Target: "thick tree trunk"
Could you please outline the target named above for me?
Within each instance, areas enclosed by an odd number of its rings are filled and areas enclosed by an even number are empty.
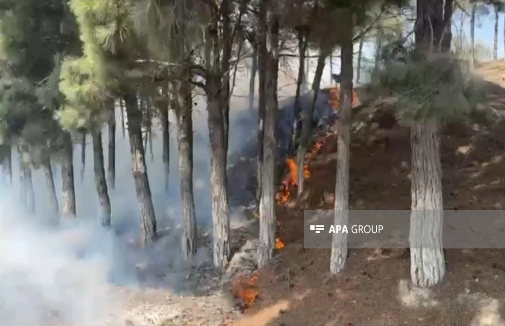
[[[415,124],[411,130],[412,164],[411,192],[412,198],[412,207],[410,233],[411,261],[411,278],[414,284],[421,286],[431,286],[437,284],[443,279],[445,272],[445,263],[442,243],[443,211],[442,184],[442,175],[439,144],[438,125],[436,121],[422,121]],[[418,0],[417,13],[419,23],[415,32],[416,46],[423,51],[431,51],[435,45],[441,44],[440,51],[449,53],[452,34],[450,30],[452,11],[452,0],[445,0],[445,8],[441,3],[434,0],[426,1]],[[474,22],[475,7],[472,11],[472,27]]]
[[[435,122],[426,122],[413,127],[411,133],[412,159],[412,208],[410,230],[411,277],[414,284],[423,287],[435,285],[442,280],[445,274],[445,265],[442,247],[442,228],[443,212],[442,183],[442,172],[440,160],[438,127]]]
[[[45,176],[47,189],[49,197],[49,204],[51,213],[54,220],[58,220],[58,216],[59,210],[58,203],[54,181],[51,164],[50,159],[46,157],[42,163],[42,167]]]
[[[212,75],[207,77],[208,124],[210,145],[211,149],[210,154],[211,176],[212,209],[213,227],[213,258],[215,267],[220,271],[224,270],[230,258],[230,234],[228,204],[227,182],[226,171],[226,157],[224,123],[224,109],[220,106],[221,102],[219,91],[221,87],[220,82],[220,77],[216,75]]]
[[[266,3],[262,0],[260,3],[260,13],[258,31],[258,61],[259,83],[259,87],[258,91],[259,95],[258,112],[258,118],[257,145],[258,143],[257,152],[257,202],[260,202],[262,182],[263,147],[264,129],[264,123],[266,111],[266,74],[267,68],[266,39]]]
[[[497,60],[498,46],[498,35],[499,17],[499,12],[497,7],[495,5],[494,7],[495,13],[495,17],[494,36],[493,55],[493,60]]]
[[[165,193],[167,193],[169,188],[170,156],[170,138],[169,111],[170,95],[168,89],[168,85],[166,82],[162,87],[162,99],[159,103],[159,109],[160,119],[162,134],[162,159],[164,167],[164,185]]]
[[[86,138],[87,134],[84,130],[81,134],[82,138],[81,139],[81,169],[80,173],[81,183],[84,179],[85,170],[86,162]]]
[[[300,136],[301,130],[297,127],[301,126],[300,121],[300,114],[302,110],[301,102],[300,98],[302,85],[306,77],[305,74],[305,69],[306,51],[308,42],[305,39],[305,31],[298,31],[298,40],[299,60],[298,75],[297,80],[297,84],[294,102],[294,111],[293,134],[293,138],[292,142],[294,151],[297,147],[296,145]]]
[[[180,180],[180,189],[183,224],[182,249],[184,259],[195,254],[196,254],[196,247],[197,233],[194,201],[193,188],[193,132],[192,109],[192,96],[190,87],[185,83],[181,83],[180,87],[179,96],[180,105],[176,111],[178,127],[179,170]]]
[[[258,53],[257,48],[258,48],[257,44],[253,44],[252,47],[253,47],[252,62],[250,79],[249,86],[249,110],[252,114],[254,111],[255,85],[256,75],[258,68]]]
[[[364,37],[361,37],[359,42],[359,46],[357,64],[356,79],[356,83],[359,84],[361,75],[361,68],[362,58],[362,54],[364,43]]]
[[[279,25],[278,17],[274,14],[271,8],[267,10],[267,27],[266,58],[267,62],[266,81],[266,111],[264,127],[264,136],[263,143],[258,145],[263,146],[262,182],[260,204],[260,223],[258,249],[258,267],[263,267],[269,262],[272,257],[275,246],[276,219],[275,212],[275,190],[276,168],[276,152],[277,148],[276,131],[276,121],[278,108],[277,91],[278,59]],[[269,0],[268,6],[273,6]]]
[[[64,134],[65,139],[64,142],[64,146],[65,146],[63,155],[61,168],[62,176],[62,214],[63,218],[76,218],[76,209],[75,186],[74,178],[73,155],[73,147],[71,137],[69,133]]]
[[[126,93],[124,98],[126,107],[128,126],[128,132],[130,140],[130,147],[132,159],[132,172],[135,183],[136,193],[140,209],[141,237],[141,243],[144,247],[150,244],[151,241],[155,240],[157,229],[156,219],[155,214],[145,160],[145,153],[142,141],[141,125],[142,119],[142,115],[138,107],[136,96],[134,94]]]
[[[352,37],[354,28],[353,23],[353,18],[349,17],[347,20],[350,32],[346,42],[341,45],[341,61],[340,118],[338,122],[338,127],[337,146],[338,150],[337,157],[337,169],[335,191],[335,202],[334,206],[335,214],[335,225],[347,225],[349,218],[349,194],[350,148],[351,135],[350,131],[352,100],[353,76],[353,46]],[[347,233],[335,233],[333,237],[330,267],[330,272],[333,274],[339,273],[345,266],[348,249],[347,248]]]
[[[1,149],[2,161],[2,184],[5,186],[10,187],[12,184],[12,147],[9,145],[2,145]]]
[[[116,126],[115,109],[114,102],[112,102],[112,106],[110,110],[108,121],[108,177],[109,185],[111,189],[115,189],[115,156],[116,158],[115,151],[116,130]]]
[[[320,54],[318,60],[315,74],[312,86],[312,102],[310,107],[306,107],[302,120],[303,122],[301,134],[297,146],[297,178],[298,194],[303,193],[305,157],[309,143],[310,137],[312,130],[313,115],[320,87],[320,85],[328,51],[320,50]]]
[[[92,131],[93,157],[93,162],[94,176],[95,184],[102,211],[101,216],[101,224],[106,227],[109,227],[111,224],[111,206],[106,179],[104,164],[103,146],[102,141],[102,136],[101,131],[97,129]]]

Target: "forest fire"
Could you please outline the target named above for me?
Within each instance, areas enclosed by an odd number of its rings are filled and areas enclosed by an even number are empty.
[[[340,89],[337,85],[337,87],[334,87],[329,90],[329,103],[331,104],[332,108],[338,111],[340,107],[340,100],[339,102],[340,96]],[[354,90],[353,89],[352,96],[352,106],[353,108],[360,105],[360,101],[356,91]]]
[[[275,241],[276,241],[275,246],[276,249],[280,249],[284,248],[285,245],[284,244],[279,238],[276,238]]]
[[[297,187],[297,183],[296,181],[298,168],[296,162],[293,158],[286,158],[286,164],[289,170],[288,174],[283,178],[281,189],[277,192],[276,197],[276,202],[279,204],[284,204],[288,202],[290,198],[290,193],[291,189]],[[321,151],[325,142],[333,133],[328,131],[322,136],[318,139],[310,151],[306,154],[305,158],[304,171],[304,178],[306,179],[310,177],[310,172],[308,167],[309,163],[313,156]]]
[[[248,309],[256,300],[259,294],[259,291],[257,286],[258,284],[259,277],[257,272],[255,272],[250,276],[239,275],[235,277],[232,286],[232,293],[234,297],[242,302],[244,306],[244,309]]]

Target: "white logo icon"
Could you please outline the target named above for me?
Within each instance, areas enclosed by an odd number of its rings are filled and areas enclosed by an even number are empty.
[[[310,229],[311,231],[315,231],[315,233],[321,233],[319,232],[324,231],[324,225],[310,225]]]

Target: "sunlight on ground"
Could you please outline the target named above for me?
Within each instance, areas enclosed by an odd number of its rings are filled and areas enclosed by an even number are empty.
[[[413,286],[409,280],[400,280],[398,288],[398,294],[400,302],[406,307],[412,308],[425,307],[432,307],[440,304],[432,298],[432,294],[430,290],[426,289],[420,288]]]
[[[288,310],[290,305],[289,302],[284,300],[277,303],[269,307],[263,309],[257,313],[253,315],[245,317],[239,321],[229,324],[229,326],[265,326],[269,325],[272,321],[280,316],[284,311]]]

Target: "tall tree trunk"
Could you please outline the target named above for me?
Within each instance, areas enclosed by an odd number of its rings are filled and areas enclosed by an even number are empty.
[[[119,101],[121,116],[121,121],[122,131],[123,139],[125,136],[125,123],[124,108],[123,101],[121,98]]]
[[[294,102],[294,110],[293,133],[293,138],[292,143],[294,148],[292,149],[296,150],[297,145],[296,145],[301,133],[301,128],[297,128],[302,125],[301,124],[300,114],[302,110],[301,102],[300,98],[301,94],[302,83],[304,83],[305,75],[305,65],[307,46],[308,43],[305,38],[305,30],[300,30],[297,32],[298,36],[299,64],[296,90]]]
[[[376,37],[375,44],[376,42],[375,60],[374,69],[376,72],[379,68],[381,57],[382,48],[383,34],[382,30],[379,27],[376,32]]]
[[[86,138],[87,134],[84,130],[81,134],[82,138],[81,139],[81,169],[80,173],[81,183],[84,179],[85,170],[86,162]]]
[[[101,224],[106,227],[109,227],[111,224],[111,206],[106,179],[104,164],[103,146],[102,141],[102,136],[101,132],[97,127],[92,132],[93,156],[93,162],[94,176],[95,184],[101,207],[102,211],[101,216]]]
[[[169,187],[169,182],[170,160],[170,140],[169,117],[169,109],[170,95],[168,91],[168,84],[164,84],[162,88],[162,92],[163,100],[161,102],[159,110],[161,118],[162,140],[163,151],[162,158],[164,166],[164,171],[165,191],[167,194]]]
[[[298,194],[301,194],[303,190],[305,156],[309,143],[312,130],[313,114],[314,112],[321,81],[327,56],[329,51],[321,49],[319,56],[312,86],[312,102],[310,107],[306,107],[302,121],[303,121],[302,130],[297,148],[297,178]]]
[[[498,46],[498,35],[499,17],[499,12],[497,7],[495,4],[494,8],[495,12],[495,17],[494,36],[493,57],[493,60],[497,60]]]
[[[10,187],[12,184],[12,149],[11,145],[6,144],[1,146],[2,164],[2,184],[5,186]]]
[[[22,179],[22,192],[24,200],[24,204],[27,214],[35,214],[35,203],[33,186],[32,175],[32,169],[28,166],[24,166],[21,173]]]
[[[210,145],[211,149],[210,154],[211,176],[212,209],[213,225],[213,253],[214,265],[219,270],[223,272],[230,258],[230,232],[229,223],[228,200],[226,169],[226,157],[224,123],[224,110],[220,106],[221,102],[219,91],[221,87],[219,75],[210,75],[207,79],[208,124]]]
[[[356,83],[359,84],[361,75],[361,68],[362,58],[362,54],[364,43],[364,37],[361,37],[359,42],[359,46],[357,64],[356,79]]]
[[[423,121],[414,125],[411,130],[412,164],[411,192],[412,196],[410,230],[411,278],[416,286],[430,286],[439,283],[445,275],[445,265],[442,241],[443,208],[442,185],[442,174],[440,156],[438,126],[437,121]],[[453,0],[445,0],[445,8],[441,3],[434,0],[426,1],[417,0],[417,6],[418,24],[415,31],[416,46],[425,52],[431,51],[436,44],[441,44],[440,51],[449,52],[452,35],[450,28],[445,28],[451,26],[452,6]]]
[[[109,185],[111,189],[115,189],[115,149],[116,131],[116,127],[115,106],[113,101],[112,103],[108,119],[108,177]]]
[[[62,180],[62,214],[63,218],[76,218],[76,209],[75,186],[74,178],[73,155],[73,146],[71,137],[69,133],[65,132],[63,136],[64,138],[64,151],[63,155],[61,168]]]
[[[155,239],[157,230],[157,225],[150,187],[145,159],[145,153],[142,141],[142,133],[141,129],[142,117],[141,111],[139,110],[136,96],[128,92],[124,97],[126,108],[128,124],[128,132],[130,140],[130,147],[132,159],[132,172],[135,183],[136,193],[140,209],[141,237],[141,243],[144,247],[148,245]]]
[[[259,203],[261,198],[263,153],[264,123],[266,111],[266,78],[267,64],[266,41],[266,3],[262,0],[260,3],[260,10],[258,32],[258,61],[259,83],[259,87],[258,91],[259,95],[258,112],[257,151],[257,202]]]
[[[26,213],[31,214],[35,214],[35,203],[33,186],[32,175],[32,171],[30,165],[27,163],[23,162],[23,157],[26,153],[22,150],[19,150],[20,156],[20,194],[21,202]]]
[[[330,72],[330,85],[333,85],[333,54],[331,50],[329,56]]]
[[[444,254],[442,248],[442,222],[443,218],[442,177],[442,172],[440,159],[438,127],[435,121],[416,125],[412,128],[411,135],[412,157],[412,208],[410,230],[411,264],[411,275],[412,281],[415,285],[423,287],[435,285],[443,279],[445,272]]]
[[[193,132],[192,109],[192,98],[191,89],[187,82],[180,83],[179,100],[180,104],[176,110],[178,127],[179,170],[180,180],[180,189],[183,223],[182,251],[185,258],[196,254],[196,247],[197,233],[194,201],[193,188]]]
[[[278,107],[277,92],[278,61],[279,25],[278,17],[273,12],[271,0],[265,0],[270,8],[267,7],[267,27],[266,58],[267,62],[266,79],[266,108],[264,136],[263,143],[258,145],[263,146],[263,159],[262,182],[260,204],[260,223],[258,249],[258,267],[264,267],[272,258],[275,245],[276,219],[275,212],[275,199],[276,157],[277,144],[276,133],[276,124]]]
[[[223,75],[222,82],[221,99],[222,103],[221,105],[224,109],[223,120],[224,126],[225,148],[226,153],[225,160],[225,167],[227,167],[227,160],[229,141],[229,135],[230,121],[229,123],[230,109],[230,61],[232,53],[232,44],[233,40],[231,26],[230,7],[231,3],[230,0],[223,0],[221,6],[223,11],[222,16],[222,37],[223,47],[221,63],[221,72]]]
[[[470,29],[471,36],[470,53],[470,69],[474,69],[475,55],[475,27],[476,9],[477,5],[473,3],[472,8],[471,14]]]
[[[42,169],[43,169],[46,181],[47,189],[49,197],[49,204],[51,213],[54,220],[58,220],[58,216],[59,210],[58,203],[54,181],[51,164],[49,156],[48,158],[44,159],[42,163]]]
[[[352,102],[353,76],[353,43],[352,38],[354,27],[354,19],[353,15],[349,14],[346,20],[346,26],[349,26],[349,32],[345,40],[341,46],[341,77],[340,100],[340,118],[338,121],[338,127],[337,146],[338,150],[334,208],[335,212],[335,225],[347,225],[349,218],[349,194],[350,148],[351,135],[350,130]],[[333,236],[330,267],[330,272],[333,274],[339,273],[345,266],[348,249],[347,248],[347,233],[335,233]]]
[[[252,56],[252,62],[250,79],[249,86],[249,110],[252,114],[254,111],[255,85],[256,75],[258,68],[258,53],[257,48],[258,48],[257,44],[252,44],[253,51]]]

